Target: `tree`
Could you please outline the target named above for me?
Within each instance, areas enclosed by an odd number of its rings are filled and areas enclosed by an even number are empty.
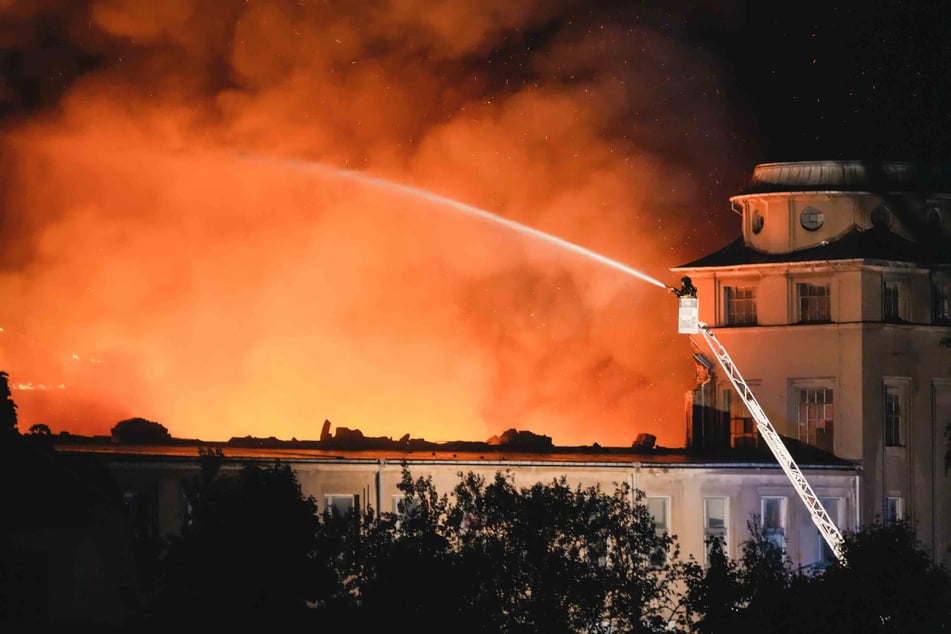
[[[29,432],[30,435],[39,436],[50,436],[52,432],[48,425],[41,423],[30,425]]]
[[[9,385],[9,376],[5,371],[0,371],[0,434],[18,434],[17,421],[16,404],[13,400],[11,391]]]
[[[163,444],[172,439],[168,430],[160,423],[137,417],[118,422],[111,430],[112,439],[122,444]]]
[[[686,581],[688,589],[685,604],[692,623],[691,629],[699,634],[713,634],[730,631],[734,628],[744,599],[743,580],[737,564],[726,555],[722,538],[718,536],[707,537],[705,545],[707,549],[707,561],[706,569],[695,563],[690,567]]]
[[[363,630],[391,623],[396,614],[412,622],[415,631],[445,631],[448,623],[472,632],[555,632],[600,631],[660,632],[678,618],[678,583],[684,570],[673,537],[658,532],[639,492],[620,484],[613,493],[568,485],[564,478],[523,488],[514,487],[511,474],[498,473],[491,482],[471,473],[463,475],[449,497],[436,491],[430,479],[413,480],[405,468],[400,488],[404,494],[398,513],[384,513],[378,520],[364,523],[360,548],[352,567],[337,574],[350,582],[347,589],[354,628]],[[669,553],[659,564],[657,552]]]
[[[694,631],[704,634],[748,632],[779,634],[809,634],[819,631],[832,634],[897,634],[901,632],[928,632],[951,631],[951,578],[947,569],[936,563],[907,523],[874,524],[844,536],[844,561],[834,561],[823,571],[793,571],[777,546],[769,540],[755,522],[750,522],[751,537],[743,544],[743,555],[739,564],[727,560],[712,549],[708,568],[703,573],[688,580],[688,605],[695,618]]]
[[[918,538],[911,524],[901,521],[890,523],[874,523],[844,537],[844,562],[833,562],[823,574],[805,587],[806,592],[797,593],[811,608],[806,616],[814,626],[826,632],[862,632],[887,634],[909,632],[951,632],[951,576],[944,566],[935,562],[931,554]]]
[[[208,454],[208,471],[219,473],[193,483],[188,494],[191,509],[180,536],[169,536],[169,546],[160,571],[161,589],[155,617],[166,624],[181,623],[184,619],[204,625],[293,625],[306,615],[306,602],[310,597],[314,576],[312,562],[318,524],[316,503],[313,498],[303,496],[295,475],[289,466],[278,461],[269,465],[246,463],[237,475],[223,475],[214,463],[224,456]]]

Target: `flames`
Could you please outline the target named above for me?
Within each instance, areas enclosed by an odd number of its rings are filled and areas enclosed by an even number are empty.
[[[168,3],[90,2],[0,8],[17,28],[3,36],[25,56],[46,46],[38,28],[55,24],[61,37],[44,73],[59,70],[62,82],[36,97],[28,71],[5,87],[7,121],[0,151],[3,166],[0,268],[0,365],[16,385],[56,387],[16,391],[21,429],[36,423],[77,433],[105,433],[121,418],[140,416],[159,421],[176,436],[221,439],[246,435],[317,439],[323,419],[373,435],[480,440],[512,427],[552,436],[555,444],[629,445],[638,432],[654,433],[662,445],[683,442],[682,394],[693,384],[688,341],[675,333],[676,307],[658,288],[499,227],[478,223],[442,205],[307,168],[310,163],[355,170],[477,206],[584,246],[664,280],[668,269],[720,243],[734,228],[709,224],[706,207],[722,204],[728,192],[704,190],[721,144],[723,107],[695,77],[714,75],[670,39],[618,16],[574,12],[564,6],[475,2],[433,11],[411,3],[368,2],[346,10],[319,2],[215,3],[215,9],[183,0]],[[657,76],[656,59],[682,69],[691,80]]]

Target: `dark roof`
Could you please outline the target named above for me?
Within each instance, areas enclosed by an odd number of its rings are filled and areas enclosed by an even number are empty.
[[[795,262],[805,262],[854,259],[912,263],[925,265],[951,264],[951,248],[947,244],[931,245],[912,242],[884,228],[875,228],[864,230],[854,227],[837,239],[817,246],[786,253],[768,253],[753,248],[746,244],[742,236],[716,252],[675,268],[688,268]]]
[[[907,162],[849,161],[803,161],[799,162],[767,163],[755,166],[751,179],[741,194],[792,192],[807,191],[830,191],[853,192],[858,191],[881,192],[951,192],[951,165]]]
[[[496,464],[540,463],[604,465],[623,463],[657,464],[686,467],[746,467],[754,465],[758,468],[779,466],[768,447],[749,448],[693,449],[655,447],[651,449],[598,447],[553,447],[546,451],[511,451],[497,446],[485,447],[480,451],[455,451],[443,449],[421,451],[368,449],[332,450],[234,446],[219,444],[225,459],[237,462],[279,460],[290,462],[366,462],[375,463],[380,461],[413,463],[456,462],[463,464],[483,463]],[[113,444],[70,444],[58,446],[60,452],[93,453],[110,462],[139,462],[152,459],[180,463],[197,463],[199,446],[209,446],[208,443],[143,446],[121,446]],[[784,437],[783,441],[794,460],[803,468],[855,468],[855,463],[839,458],[832,454],[800,443],[794,439]]]

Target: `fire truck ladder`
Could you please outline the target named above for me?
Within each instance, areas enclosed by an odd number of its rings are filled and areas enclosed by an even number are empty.
[[[780,436],[775,430],[726,350],[706,324],[697,322],[698,329],[715,356],[756,422],[759,433],[770,449],[806,507],[809,511],[815,525],[840,563],[844,561],[843,540],[841,533],[830,517],[785,446]]]

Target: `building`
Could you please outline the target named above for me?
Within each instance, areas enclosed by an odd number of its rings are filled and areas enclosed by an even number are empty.
[[[945,472],[946,428],[951,421],[951,350],[940,345],[951,333],[951,193],[951,173],[906,163],[807,162],[758,165],[749,186],[729,201],[741,222],[742,236],[719,251],[674,269],[697,287],[700,320],[714,329],[833,522],[845,532],[880,519],[908,518],[938,559],[946,559],[951,541],[951,484]],[[625,449],[535,447],[533,451],[474,442],[459,448],[390,447],[347,443],[334,447],[327,426],[319,441],[269,447],[230,443],[223,445],[222,473],[235,472],[246,462],[281,460],[293,467],[305,495],[314,497],[323,508],[394,511],[404,464],[414,477],[431,476],[438,491],[449,493],[462,473],[472,472],[490,479],[498,472],[509,472],[516,487],[565,477],[571,485],[612,487],[623,482],[642,492],[659,528],[676,535],[683,554],[704,561],[706,537],[723,536],[728,556],[738,557],[752,519],[783,547],[795,566],[822,565],[833,557],[797,492],[759,436],[753,419],[698,337],[694,356],[698,381],[688,400],[687,448],[666,449],[647,442]],[[133,448],[109,443],[61,443],[60,452],[97,452],[123,493],[137,534],[160,538],[179,530],[186,515],[185,483],[200,473],[199,443]]]
[[[538,482],[549,483],[564,476],[571,486],[598,486],[611,493],[620,482],[642,491],[660,529],[676,535],[683,554],[704,561],[706,536],[722,536],[729,556],[740,557],[740,544],[750,537],[748,523],[756,517],[798,566],[828,563],[833,556],[816,528],[806,507],[768,450],[758,448],[723,452],[689,452],[683,449],[650,448],[562,450],[533,453],[512,451],[489,445],[482,451],[440,451],[281,449],[226,445],[220,474],[235,473],[247,462],[280,460],[293,468],[305,496],[313,496],[321,509],[394,511],[402,495],[398,489],[404,464],[413,477],[430,476],[439,493],[450,493],[462,474],[472,472],[491,480],[497,473],[510,473],[515,487],[528,487]],[[127,448],[97,444],[60,445],[59,451],[92,451],[99,454],[125,495],[138,533],[161,537],[179,531],[186,513],[185,483],[197,477],[201,470],[197,444]],[[835,521],[845,531],[856,527],[860,499],[860,467],[822,452],[813,452],[797,449],[797,462]]]
[[[823,161],[756,165],[748,188],[729,200],[742,226],[742,236],[718,251],[672,270],[691,278],[698,291],[700,321],[712,327],[749,384],[777,432],[794,443],[814,447],[862,466],[858,519],[862,524],[901,517],[913,522],[921,540],[943,559],[951,545],[951,483],[945,471],[946,429],[951,422],[951,350],[941,344],[951,333],[951,170],[914,164]],[[687,436],[691,447],[745,447],[759,444],[752,417],[697,341],[698,385],[692,394]]]

